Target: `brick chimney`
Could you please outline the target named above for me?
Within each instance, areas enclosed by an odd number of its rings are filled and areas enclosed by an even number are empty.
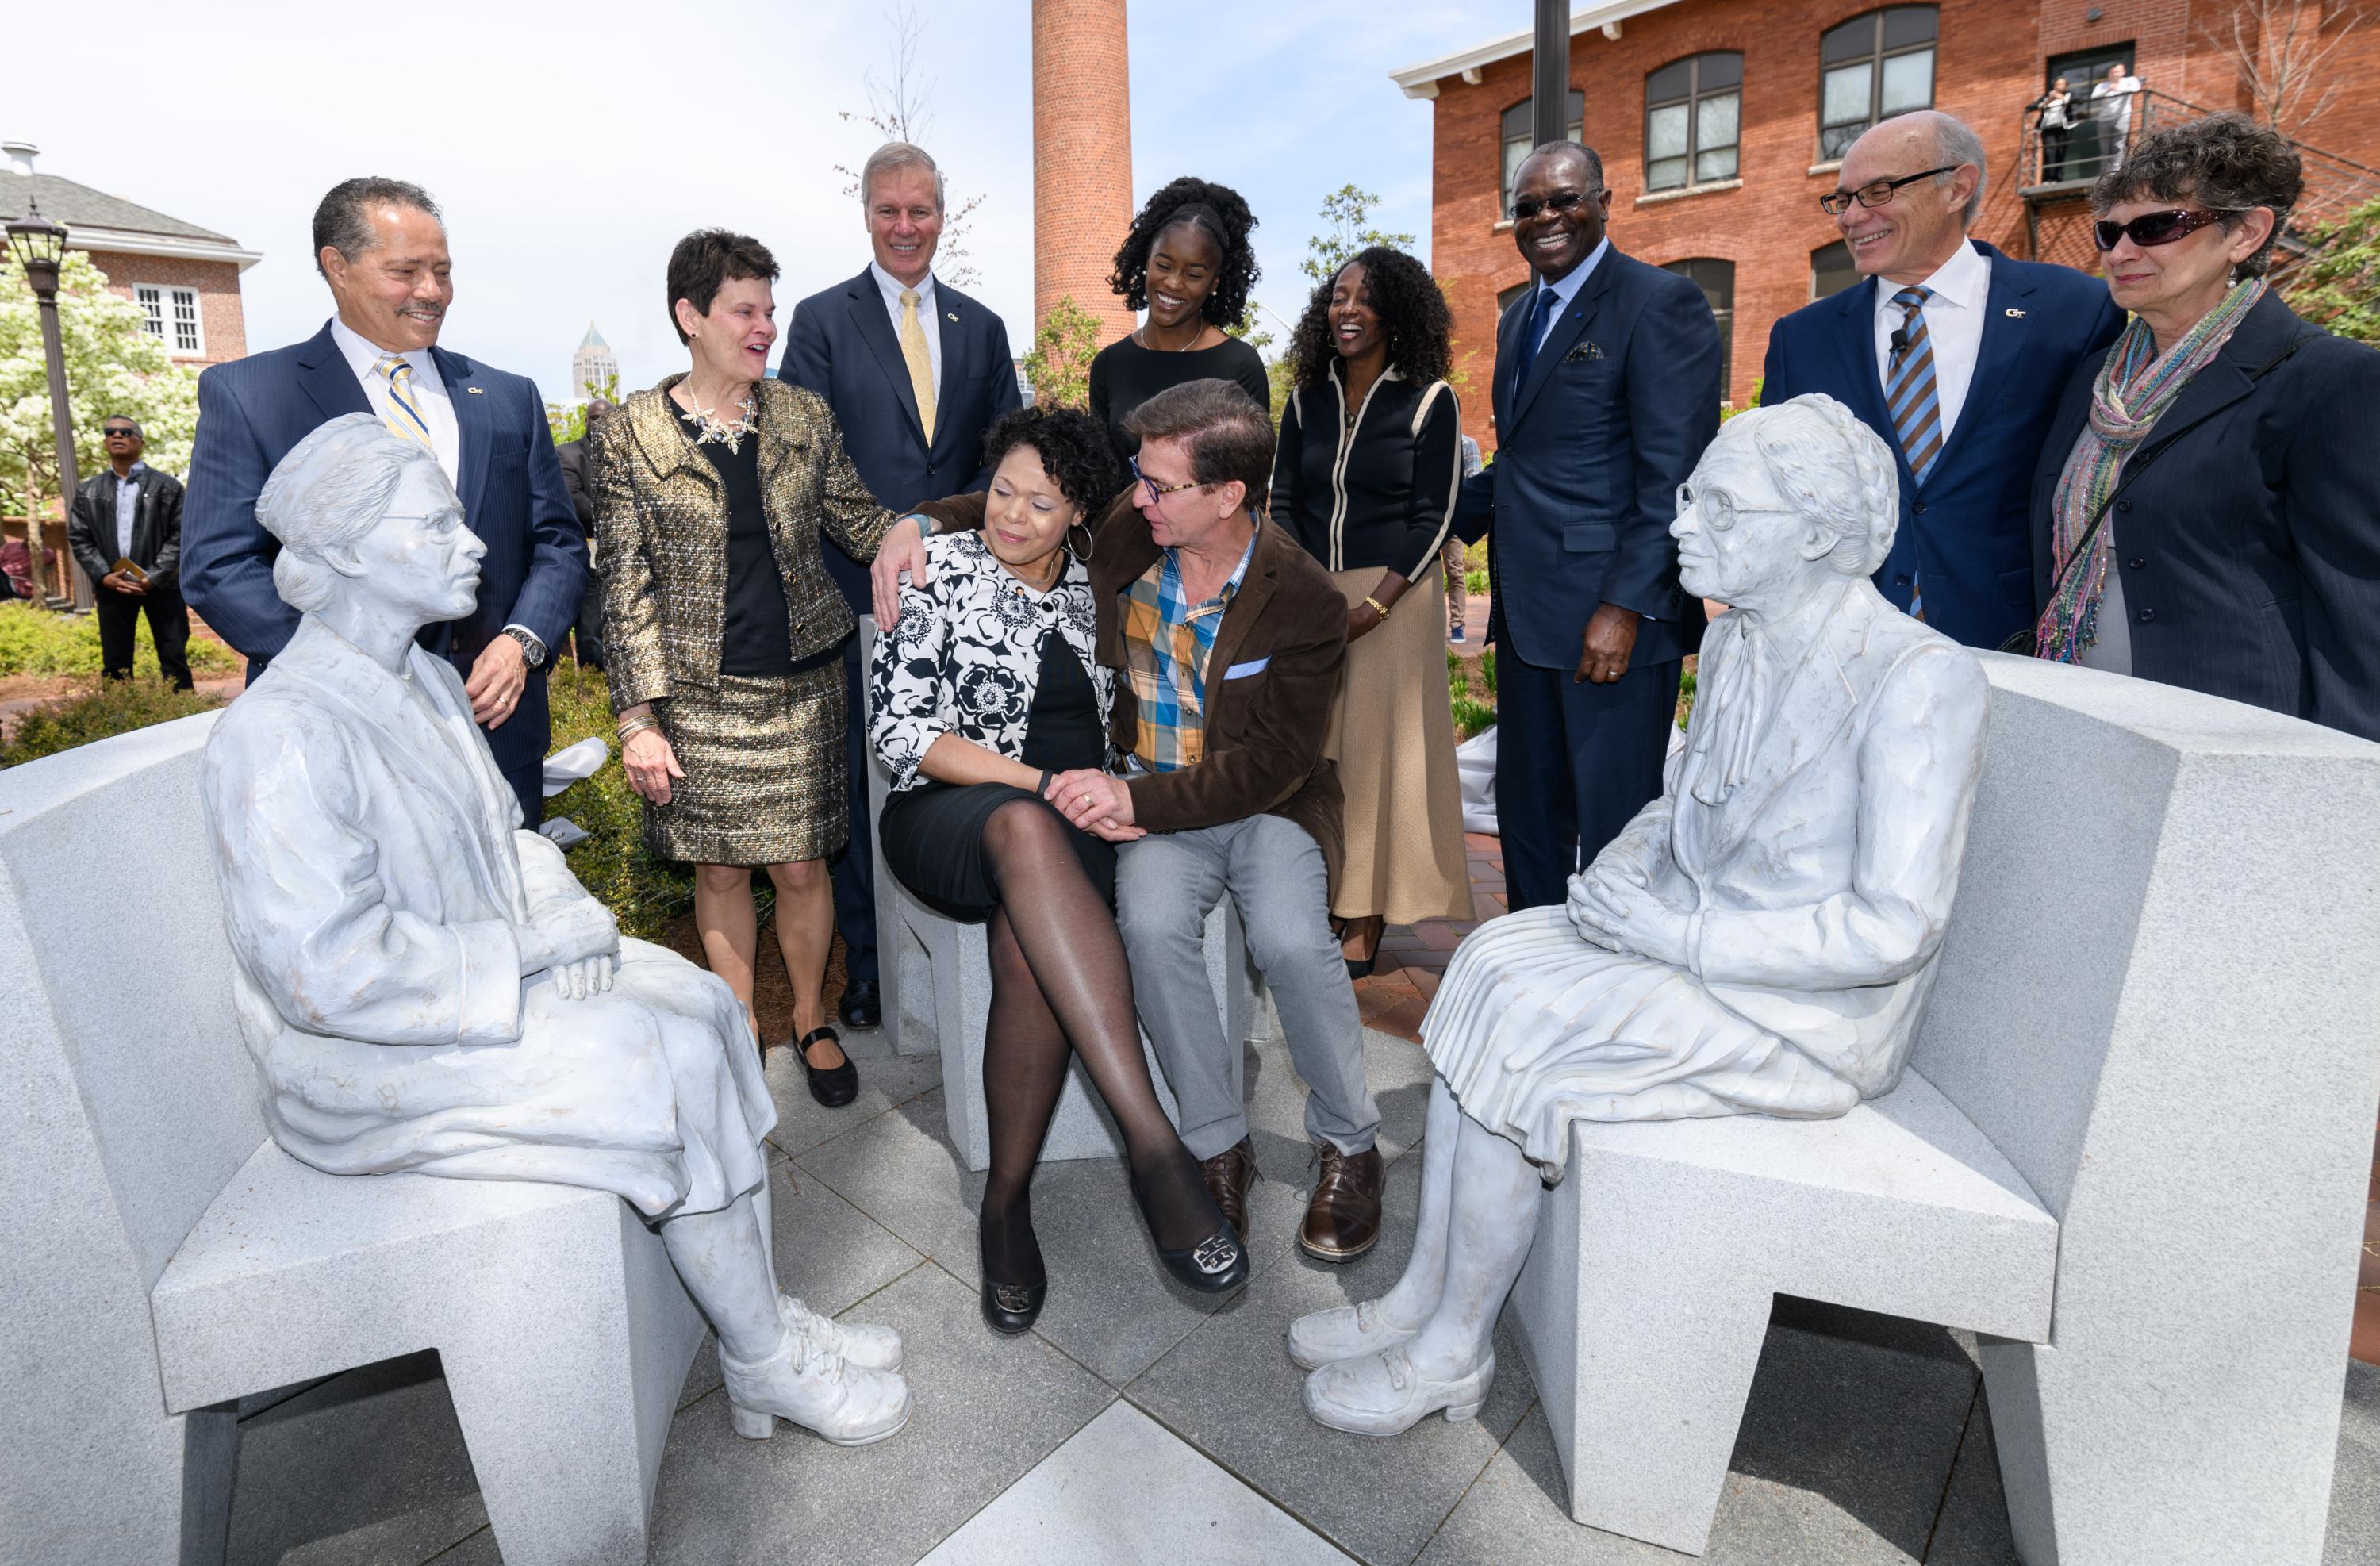
[[[1101,322],[1101,345],[1128,334],[1137,322],[1106,281],[1133,215],[1126,0],[1032,0],[1035,264],[1035,323],[1037,331],[1053,303],[1065,295]]]

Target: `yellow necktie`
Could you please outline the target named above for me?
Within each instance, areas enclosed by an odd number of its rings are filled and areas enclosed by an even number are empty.
[[[382,409],[384,422],[393,432],[434,452],[434,446],[424,418],[410,388],[412,367],[399,356],[388,355],[376,361],[374,370],[388,382],[390,407]]]
[[[899,296],[903,310],[899,332],[900,343],[917,406],[923,433],[929,443],[933,437],[936,419],[936,395],[931,369],[931,358],[918,315],[919,296],[915,289],[904,288]]]

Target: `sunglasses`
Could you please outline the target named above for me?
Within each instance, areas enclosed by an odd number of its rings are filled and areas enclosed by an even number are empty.
[[[122,427],[112,427],[103,430],[103,436],[107,438],[122,437],[140,438],[140,431],[136,429]]]
[[[2204,212],[2175,209],[2146,213],[2122,224],[2107,218],[2094,223],[2093,233],[2095,245],[2102,253],[2111,251],[2121,239],[2129,238],[2138,247],[2155,247],[2174,242],[2199,229],[2221,222],[2224,217],[2238,214],[2233,211]]]
[[[1894,179],[1874,181],[1852,191],[1837,190],[1819,196],[1816,201],[1828,215],[1838,215],[1849,209],[1855,199],[1862,207],[1874,208],[1889,203],[1898,188],[1922,179],[1955,171],[1960,165],[1945,165]]]
[[[1196,480],[1172,484],[1161,484],[1148,478],[1140,469],[1135,456],[1126,459],[1135,486],[1144,487],[1150,492],[1153,500],[1160,500],[1170,494],[1200,487]]]
[[[1508,216],[1514,222],[1529,220],[1544,211],[1565,212],[1573,211],[1602,192],[1563,191],[1541,200],[1534,198],[1524,198],[1514,200],[1508,209]]]

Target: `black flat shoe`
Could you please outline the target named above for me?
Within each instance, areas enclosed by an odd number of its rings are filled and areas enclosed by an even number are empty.
[[[838,1017],[843,1025],[859,1028],[873,1028],[880,1025],[881,1014],[880,991],[877,980],[868,979],[855,982],[846,987],[838,1003]]]
[[[1047,1284],[1023,1285],[998,1283],[987,1275],[982,1281],[980,1305],[984,1319],[992,1329],[1003,1335],[1020,1335],[1031,1329],[1040,1313],[1047,1294]]]
[[[822,1069],[810,1063],[808,1051],[812,1044],[823,1038],[840,1044],[839,1037],[832,1026],[820,1026],[803,1036],[796,1044],[811,1097],[824,1108],[841,1108],[856,1099],[858,1089],[858,1077],[855,1064],[846,1054],[841,1064]]]
[[[1185,1286],[1201,1293],[1220,1294],[1239,1288],[1247,1281],[1248,1269],[1245,1253],[1235,1228],[1226,1219],[1219,1231],[1195,1246],[1182,1250],[1159,1249],[1159,1256],[1172,1275]]]
[[[1342,958],[1350,981],[1360,980],[1367,977],[1374,972],[1376,958],[1367,958],[1360,961]]]

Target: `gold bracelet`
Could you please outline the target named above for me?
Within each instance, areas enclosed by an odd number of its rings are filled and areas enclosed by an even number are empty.
[[[1362,602],[1373,609],[1383,623],[1390,615],[1389,606],[1380,602],[1376,597],[1368,596]]]

